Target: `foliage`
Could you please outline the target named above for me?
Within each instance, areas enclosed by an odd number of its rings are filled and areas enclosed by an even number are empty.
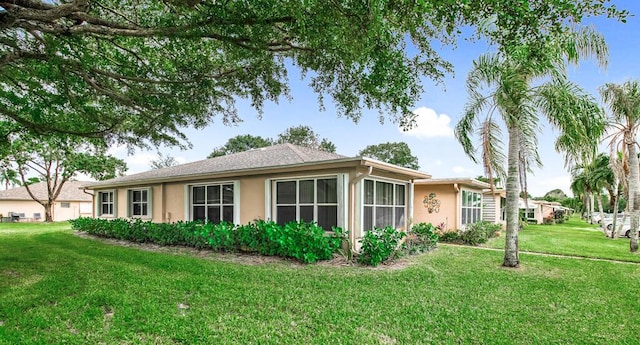
[[[175,166],[179,164],[177,160],[173,157],[169,155],[165,155],[160,152],[158,152],[158,158],[150,161],[150,167],[153,169],[161,169],[163,168]]]
[[[238,135],[234,137],[229,139],[223,146],[216,148],[213,152],[209,154],[208,158],[213,158],[230,154],[242,152],[247,151],[253,149],[265,147],[272,145],[273,143],[272,139],[255,136],[248,134],[245,135]]]
[[[411,149],[409,147],[405,142],[389,142],[380,144],[367,146],[358,153],[359,156],[364,156],[376,159],[381,161],[416,170],[419,169],[418,158],[412,155]]]
[[[333,153],[336,149],[335,145],[326,138],[320,140],[319,135],[315,133],[311,127],[302,125],[297,126],[293,126],[286,129],[286,130],[279,134],[275,142],[279,144],[286,143],[322,150]]]
[[[543,225],[554,225],[556,224],[556,220],[555,220],[554,216],[548,216],[543,218]]]
[[[545,194],[544,197],[546,201],[558,201],[567,198],[567,195],[560,189],[553,189]],[[553,199],[551,200],[547,199],[549,198]]]
[[[378,266],[379,264],[395,258],[402,240],[406,235],[405,233],[390,226],[383,228],[375,228],[366,232],[361,241],[361,252],[359,258],[358,257],[359,262],[367,265]]]
[[[412,226],[406,237],[405,243],[405,250],[410,254],[420,253],[429,251],[436,247],[439,238],[437,234],[438,228],[430,223],[419,223]]]
[[[329,5],[324,1],[285,2],[269,0],[219,2],[191,0],[56,1],[36,0],[2,2],[2,61],[0,67],[5,83],[0,94],[0,113],[3,119],[20,130],[25,128],[38,133],[60,132],[95,137],[100,136],[135,145],[154,143],[180,144],[188,140],[180,130],[188,126],[201,128],[211,123],[217,115],[225,125],[241,122],[235,103],[245,99],[260,113],[267,102],[289,97],[288,66],[296,66],[308,79],[309,86],[318,94],[321,108],[327,95],[335,105],[338,115],[358,120],[365,109],[373,108],[406,126],[412,123],[411,107],[422,94],[422,78],[440,81],[453,67],[440,57],[432,42],[454,44],[460,32],[459,27],[474,26],[476,34],[504,48],[524,41],[542,52],[549,33],[562,33],[586,17],[604,15],[624,20],[626,13],[601,0],[563,0],[528,2],[511,0],[453,1],[379,1],[356,3],[335,2]]]
[[[597,149],[598,140],[604,130],[604,115],[595,98],[567,79],[567,64],[577,64],[581,59],[593,57],[602,66],[607,66],[608,48],[602,35],[589,28],[578,28],[562,35],[551,35],[544,44],[546,48],[540,51],[526,44],[507,45],[497,53],[483,55],[476,59],[467,79],[467,89],[469,96],[464,115],[455,127],[455,134],[465,152],[471,159],[482,162],[487,176],[491,179],[494,175],[506,179],[506,228],[508,244],[505,248],[504,267],[519,267],[517,242],[518,210],[518,191],[522,188],[526,194],[526,175],[532,164],[539,161],[537,151],[537,132],[540,125],[539,120],[540,113],[561,132],[555,147],[573,157],[584,157]],[[508,148],[506,157],[503,150],[502,127],[507,129]],[[479,144],[473,144],[472,139],[477,133]],[[477,151],[482,152],[479,160]]]
[[[440,242],[453,243],[461,243],[460,236],[459,232],[454,230],[450,230],[446,231],[443,231],[438,233],[438,239]]]
[[[43,136],[24,132],[20,135],[13,135],[10,142],[10,151],[4,159],[5,165],[15,167],[17,173],[31,198],[44,207],[45,221],[52,222],[52,214],[51,207],[58,197],[65,183],[73,179],[79,174],[84,174],[98,180],[107,179],[120,175],[126,170],[125,162],[106,153],[107,147],[103,141],[62,135]],[[31,192],[29,185],[35,181],[31,178],[47,182],[47,195],[45,200]]]
[[[484,221],[480,221],[475,223],[467,224],[465,230],[460,230],[459,232],[460,240],[465,244],[475,246],[486,243],[488,239],[492,238],[497,236],[502,228],[502,224],[497,224]]]
[[[313,263],[319,260],[331,259],[334,252],[340,248],[344,235],[343,229],[335,229],[335,234],[327,237],[324,230],[315,223],[293,222],[281,226],[271,221],[260,221],[240,226],[224,222],[218,224],[194,222],[154,223],[150,221],[118,219],[111,220],[88,218],[80,218],[70,221],[74,230],[81,231],[97,236],[124,240],[142,243],[155,243],[161,245],[180,245],[193,247],[201,249],[206,248],[216,251],[254,251],[264,255],[291,257],[306,263]]]

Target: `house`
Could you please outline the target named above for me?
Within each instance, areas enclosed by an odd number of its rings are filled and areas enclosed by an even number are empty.
[[[464,229],[465,225],[483,220],[484,193],[490,186],[489,184],[472,178],[442,178],[438,179],[420,179],[414,181],[414,203],[413,224],[422,222],[431,223],[437,226],[442,225],[444,230],[451,230]]]
[[[403,230],[409,226],[413,205],[413,180],[430,178],[429,174],[363,157],[349,157],[289,144],[282,144],[130,175],[94,183],[85,188],[94,191],[94,213],[97,218],[138,218],[159,222],[167,222],[196,220],[225,221],[243,224],[259,219],[272,220],[282,224],[294,220],[315,221],[327,231],[334,226],[349,229],[352,243],[356,243],[367,229],[389,225]]]
[[[83,192],[80,188],[88,182],[78,181],[69,181],[64,184],[58,197],[52,208],[53,221],[62,221],[77,218],[81,216],[92,216],[92,196]],[[0,192],[0,213],[5,221],[10,220],[12,215],[22,221],[44,221],[44,207],[40,204],[32,199],[25,187],[18,187]],[[46,182],[41,182],[28,186],[32,193],[40,200],[45,201],[48,197]]]
[[[525,201],[521,198],[519,201],[519,206],[521,210],[526,216],[528,222],[538,224],[543,224],[545,219],[549,218],[553,219],[556,211],[560,210],[565,211],[569,211],[570,209],[564,207],[558,202],[551,202],[543,200],[527,200],[528,205],[525,205]]]

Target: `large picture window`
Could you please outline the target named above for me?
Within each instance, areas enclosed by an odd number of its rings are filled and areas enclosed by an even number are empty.
[[[406,184],[393,183],[366,179],[364,181],[363,210],[363,230],[368,231],[375,227],[382,228],[387,226],[391,226],[395,228],[402,228],[405,226],[406,204]]]
[[[337,178],[310,178],[306,179],[280,181],[275,182],[275,199],[276,211],[275,218],[277,222],[282,225],[292,221],[302,221],[309,222],[314,221],[326,231],[331,231],[332,227],[338,226],[338,201]]]
[[[135,189],[128,191],[129,209],[129,216],[134,217],[148,217],[151,215],[150,198],[150,193],[149,189]]]
[[[234,222],[234,184],[218,184],[194,186],[191,187],[191,210],[192,220],[199,220],[217,223],[224,221],[229,222]]]
[[[114,195],[114,191],[103,191],[98,193],[98,216],[114,216],[114,208],[115,202]]]
[[[479,222],[483,219],[481,217],[482,209],[482,198],[481,193],[464,190],[462,190],[462,207],[461,224],[464,225]]]

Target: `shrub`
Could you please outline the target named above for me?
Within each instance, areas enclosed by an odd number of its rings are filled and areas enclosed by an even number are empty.
[[[361,252],[359,258],[359,262],[365,264],[375,266],[379,264],[395,257],[398,248],[402,240],[406,234],[390,226],[383,228],[375,228],[372,230],[366,232],[362,240]]]
[[[484,221],[480,221],[482,222],[478,222],[466,225],[466,230],[460,232],[460,238],[464,244],[471,245],[476,245],[485,243],[490,238],[497,236],[502,228],[502,224],[496,224]]]
[[[420,253],[429,251],[437,245],[438,239],[436,232],[439,229],[430,223],[418,223],[413,226],[407,235],[405,242],[405,249],[410,254]]]
[[[258,221],[241,226],[237,226],[231,223],[223,222],[219,224],[195,222],[155,223],[138,219],[131,221],[123,219],[110,220],[87,218],[80,218],[70,222],[73,229],[104,237],[114,238],[136,242],[148,242],[164,245],[183,245],[198,248],[210,248],[217,251],[234,251],[239,250],[256,251],[264,255],[275,255],[283,257],[291,257],[306,263],[311,263],[332,258],[333,253],[339,249],[346,233],[341,229],[334,229],[334,235],[327,236],[324,230],[315,223],[295,222],[288,223],[283,227],[271,221]]]
[[[456,231],[446,231],[442,232],[438,232],[438,239],[440,242],[455,243],[460,242],[460,236],[458,232]]]
[[[554,225],[555,223],[555,219],[552,217],[544,217],[543,220],[543,225]]]

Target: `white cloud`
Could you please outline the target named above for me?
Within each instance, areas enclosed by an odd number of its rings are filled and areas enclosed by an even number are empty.
[[[111,147],[108,151],[108,153],[116,157],[124,160],[127,165],[128,170],[126,172],[127,175],[151,170],[150,162],[158,158],[156,151],[137,151],[130,156],[125,145]],[[188,162],[187,159],[181,156],[173,156],[180,165]]]
[[[419,107],[412,112],[417,115],[416,120],[416,126],[408,131],[399,130],[406,135],[421,138],[449,137],[453,137],[454,133],[450,125],[451,123],[451,118],[445,114],[438,115],[434,109],[423,107]]]

